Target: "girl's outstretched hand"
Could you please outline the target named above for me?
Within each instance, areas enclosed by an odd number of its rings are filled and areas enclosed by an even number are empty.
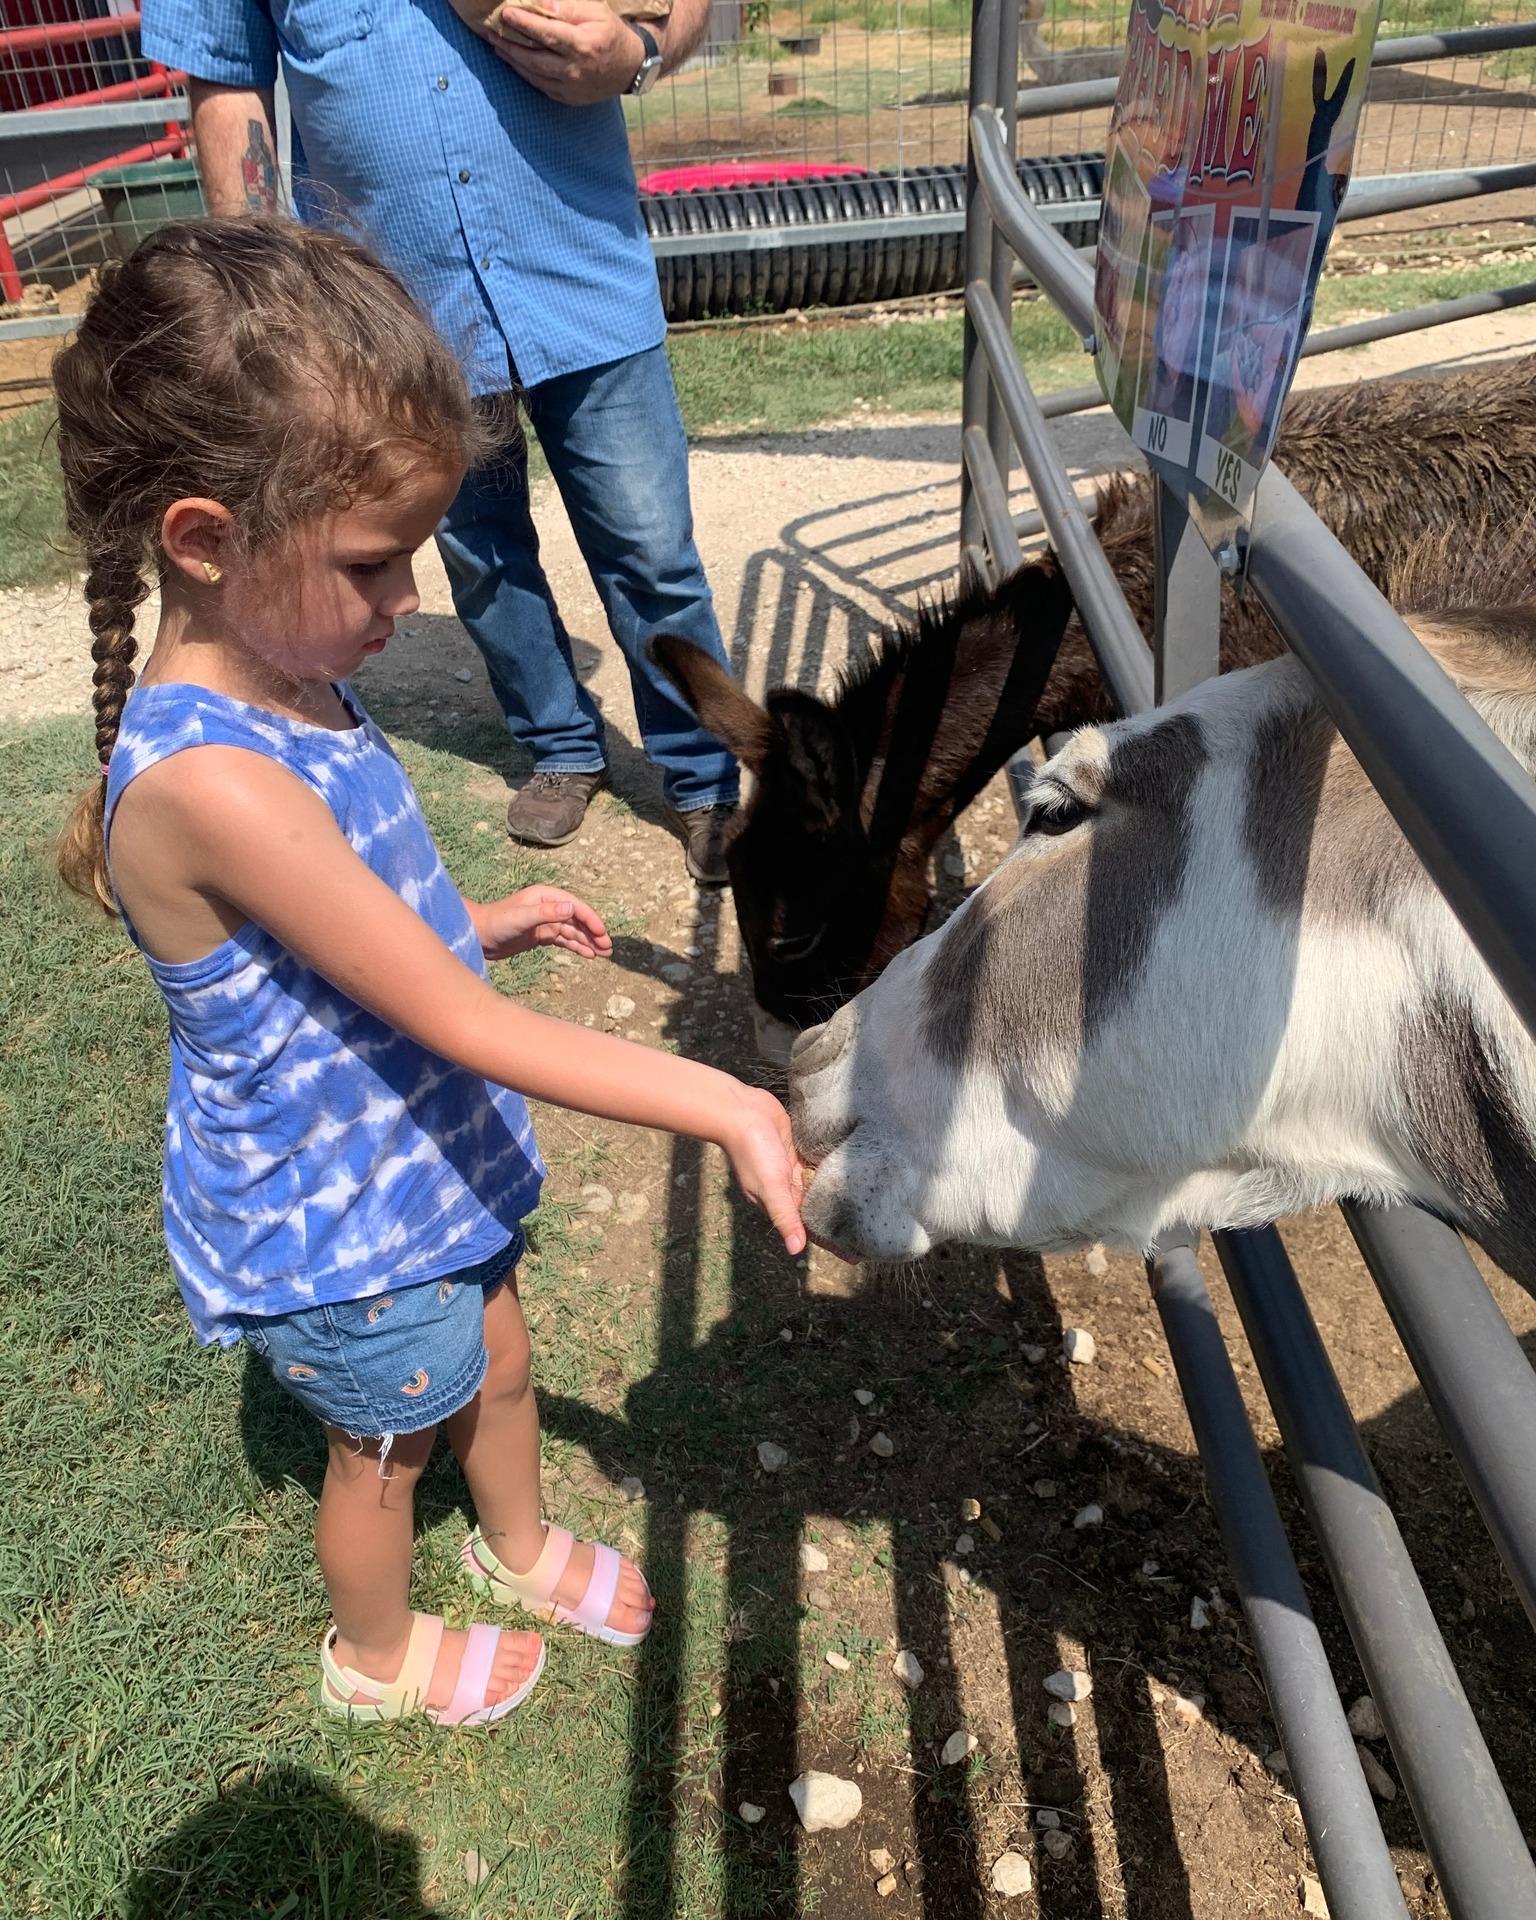
[[[538,946],[556,946],[585,958],[612,956],[613,945],[601,918],[591,907],[563,890],[549,885],[537,885],[481,906],[467,903],[487,960],[505,959]]]
[[[794,1147],[789,1117],[779,1102],[768,1092],[739,1085],[737,1106],[722,1131],[720,1143],[730,1159],[735,1176],[749,1200],[767,1214],[791,1255],[799,1255],[807,1244],[807,1235],[799,1214],[805,1186],[805,1170]]]

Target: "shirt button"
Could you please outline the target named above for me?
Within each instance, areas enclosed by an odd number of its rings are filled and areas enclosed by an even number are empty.
[[[481,270],[489,270],[492,263],[490,257],[486,256],[481,259],[480,264]]]
[[[439,75],[436,81],[436,86],[439,91],[448,91],[449,83],[447,76]]]
[[[458,175],[458,179],[461,184],[468,184],[471,180],[471,172],[467,169],[460,169]]]

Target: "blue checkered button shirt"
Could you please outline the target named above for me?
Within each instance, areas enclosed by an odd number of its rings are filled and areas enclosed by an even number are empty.
[[[476,392],[506,388],[509,352],[528,386],[652,348],[666,333],[655,268],[641,218],[620,102],[570,108],[552,101],[518,77],[439,0],[270,0],[143,0],[145,56],[214,84],[270,88],[281,60],[292,106],[298,198],[307,217],[338,220],[358,233],[398,272],[467,368]]]

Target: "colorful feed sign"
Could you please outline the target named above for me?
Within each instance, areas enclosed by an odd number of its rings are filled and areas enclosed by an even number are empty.
[[[1095,289],[1099,378],[1117,414],[1154,466],[1186,495],[1204,536],[1216,547],[1247,521],[1311,314],[1314,290],[1347,180],[1379,13],[1379,0],[1153,0],[1132,0],[1128,50],[1112,120]]]

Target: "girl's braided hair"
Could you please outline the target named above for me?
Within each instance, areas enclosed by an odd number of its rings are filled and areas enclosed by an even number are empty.
[[[84,588],[93,638],[95,741],[104,775],[134,676],[136,611],[161,576],[160,526],[167,507],[182,498],[211,498],[229,510],[242,551],[264,549],[307,520],[386,491],[403,455],[473,465],[508,436],[472,403],[460,366],[392,274],[352,240],[275,218],[254,217],[169,225],[145,240],[126,261],[106,271],[72,342],[55,360],[53,375],[68,525],[87,562]],[[59,870],[70,887],[116,912],[104,855],[104,776],[83,792],[59,846]]]

